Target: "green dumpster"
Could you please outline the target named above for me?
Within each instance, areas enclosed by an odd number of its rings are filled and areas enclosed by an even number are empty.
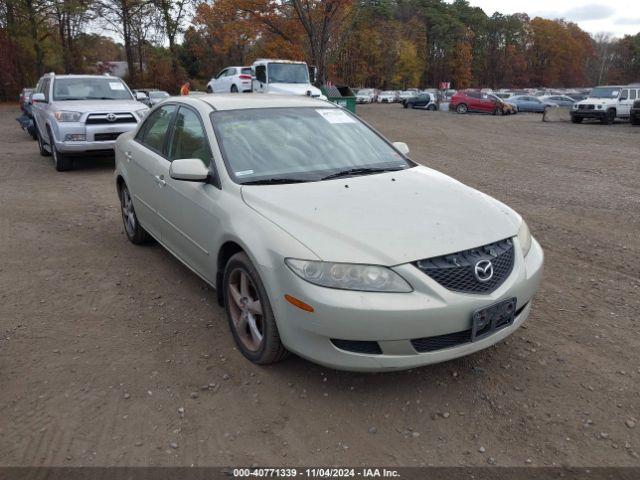
[[[324,95],[331,101],[347,109],[355,114],[356,112],[356,98],[352,90],[347,86],[325,86],[321,90]]]

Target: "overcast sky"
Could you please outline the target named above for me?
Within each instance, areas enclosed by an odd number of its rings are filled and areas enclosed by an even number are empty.
[[[640,32],[640,0],[502,0],[469,0],[470,5],[481,7],[490,16],[496,11],[506,14],[522,12],[527,13],[531,17],[539,16],[552,19],[561,18],[577,23],[582,29],[592,34],[604,32],[620,37],[626,34],[635,34]]]

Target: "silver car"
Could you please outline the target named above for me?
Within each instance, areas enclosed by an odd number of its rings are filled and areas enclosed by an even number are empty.
[[[172,98],[153,109],[138,128],[117,138],[115,179],[127,237],[138,245],[154,238],[206,282],[215,287],[239,350],[251,361],[264,365],[284,358],[289,351],[323,365],[341,369],[368,371],[404,369],[452,359],[489,347],[514,332],[527,318],[542,275],[543,252],[520,216],[504,204],[445,175],[410,161],[406,143],[390,143],[357,117],[327,101],[303,97],[247,94]]]
[[[44,156],[53,156],[55,168],[60,172],[72,168],[72,159],[89,155],[108,154],[113,155],[113,146],[117,137],[122,133],[135,129],[150,108],[136,100],[144,98],[144,94],[135,97],[124,82],[117,77],[94,75],[63,75],[47,74],[41,78],[32,97],[32,110],[40,152]]]

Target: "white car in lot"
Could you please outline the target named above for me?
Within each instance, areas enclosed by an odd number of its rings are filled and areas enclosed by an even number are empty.
[[[231,66],[233,67],[228,67],[219,72],[207,85],[207,92],[212,93],[227,93],[250,92],[252,91],[252,70],[250,66]]]
[[[356,103],[373,103],[376,99],[376,93],[375,89],[360,89],[356,94]]]
[[[377,97],[377,102],[380,103],[393,103],[397,101],[398,100],[398,96],[397,92],[393,91],[384,91],[380,93],[379,93]]]
[[[307,97],[260,95],[213,95],[173,98],[154,108],[137,130],[123,135],[117,140],[115,177],[126,234],[133,243],[140,244],[152,237],[217,290],[238,348],[249,360],[264,365],[281,359],[290,351],[318,363],[334,368],[364,371],[404,369],[452,359],[489,347],[514,332],[527,318],[542,275],[543,252],[520,216],[502,203],[447,176],[409,160],[407,144],[389,142],[355,116],[329,102]]]

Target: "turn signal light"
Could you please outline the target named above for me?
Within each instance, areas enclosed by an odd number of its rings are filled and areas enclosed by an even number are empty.
[[[286,301],[298,308],[302,310],[311,313],[315,312],[313,307],[298,299],[290,295],[286,294],[285,293],[284,297]]]

